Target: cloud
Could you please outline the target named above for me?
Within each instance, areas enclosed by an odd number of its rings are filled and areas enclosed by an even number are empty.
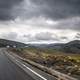
[[[80,31],[80,17],[75,17],[61,20],[57,21],[51,20],[52,19],[47,19],[43,17],[36,17],[38,18],[33,18],[26,20],[20,20],[19,18],[18,22],[16,19],[15,21],[19,23],[19,24],[23,24],[24,26],[24,23],[27,27],[27,25],[35,29],[36,28],[48,29],[52,29],[55,30],[53,29],[62,30],[71,30]]]
[[[12,8],[20,3],[22,0],[0,0],[0,20],[7,20],[14,19],[13,15],[12,14]]]
[[[26,19],[35,17],[39,17],[41,16],[46,18],[47,19],[57,20],[69,18],[74,17],[80,16],[80,0],[46,0],[48,1],[44,0],[6,0],[6,1],[4,0],[0,0],[0,20],[4,20],[17,19],[15,18],[20,17],[22,19]]]
[[[45,18],[48,19],[56,20],[67,19],[68,18],[80,16],[80,0],[46,0],[48,1],[44,0],[22,0],[21,4],[16,6],[14,6],[13,10],[12,8],[12,13],[11,14],[15,17],[13,18],[20,17],[22,19],[28,19],[36,17],[40,17],[40,16]]]
[[[34,42],[39,41],[59,41],[57,42],[64,41],[68,41],[74,39],[75,36],[75,39],[79,39],[79,34],[75,34],[78,33],[80,30],[80,0],[0,0],[0,32],[2,37],[8,39],[18,40],[23,42],[34,41]]]
[[[57,42],[58,38],[57,35],[53,34],[49,32],[39,32],[41,33],[37,33],[34,37],[36,41],[55,41],[56,40]]]
[[[77,33],[75,36],[76,39],[80,39],[80,33]]]
[[[35,37],[36,40],[53,40],[52,34],[48,32],[44,33],[46,32],[42,32],[35,35]]]
[[[68,18],[76,16],[80,16],[80,0],[46,0],[48,1],[44,0],[31,0],[35,3],[34,4],[38,6],[39,10],[41,10],[42,14],[47,17],[50,18],[52,18],[54,20],[55,19],[56,20],[61,19]]]
[[[60,38],[64,40],[65,40],[69,39],[68,38],[64,36],[62,37]]]
[[[80,31],[80,17],[75,17],[71,18],[59,21],[57,25],[54,25],[56,26],[51,28],[60,29],[63,30],[61,29],[68,30],[66,29],[71,30]]]
[[[18,38],[18,34],[15,32],[10,32],[8,33],[0,34],[1,36],[1,38],[13,40],[16,40]]]

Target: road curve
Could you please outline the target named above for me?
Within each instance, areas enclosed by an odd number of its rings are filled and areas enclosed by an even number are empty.
[[[10,61],[6,55],[5,57],[4,51],[3,53],[2,49],[0,49],[0,80],[34,80],[31,76],[27,74],[19,67],[15,64]]]
[[[27,63],[26,63],[15,57],[14,59],[13,56],[11,57],[5,55],[9,53],[5,50],[7,49],[0,49],[0,80],[56,80],[56,78],[38,69],[32,66]]]

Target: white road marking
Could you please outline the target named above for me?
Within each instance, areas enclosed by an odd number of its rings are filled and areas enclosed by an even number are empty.
[[[41,75],[36,72],[25,65],[21,63],[20,63],[21,62],[17,60],[15,61],[19,63],[26,68],[33,73],[39,77],[44,80],[48,80],[45,78]],[[8,54],[10,56],[14,59],[15,59],[13,56]]]
[[[25,65],[23,63],[24,68],[25,67],[33,73],[44,80],[48,80],[36,72]]]

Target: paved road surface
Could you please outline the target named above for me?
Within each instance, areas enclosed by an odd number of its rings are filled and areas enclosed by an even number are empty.
[[[15,64],[11,62],[8,58],[9,57],[6,57],[3,53],[1,49],[0,51],[0,80],[34,80],[32,77],[27,74]]]
[[[3,53],[6,53],[6,50],[4,49],[0,49],[0,80],[54,80],[56,79],[52,76],[40,70],[35,68],[28,64],[21,61],[18,59],[16,60],[18,60],[22,63],[24,63],[24,66],[26,66],[26,68],[24,68],[24,70],[21,68],[19,68],[21,67],[15,64],[16,61],[14,59],[14,62],[8,57]]]

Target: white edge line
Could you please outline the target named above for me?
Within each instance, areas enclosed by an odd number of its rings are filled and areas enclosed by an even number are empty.
[[[26,68],[33,73],[44,80],[48,80],[45,78],[41,75],[36,72],[25,65],[20,63],[20,64]],[[15,59],[13,56],[8,54],[10,56],[14,59]],[[16,61],[19,63],[19,61],[17,59]]]
[[[36,72],[25,65],[23,63],[24,68],[25,67],[33,73],[35,74],[44,80],[48,80]]]

